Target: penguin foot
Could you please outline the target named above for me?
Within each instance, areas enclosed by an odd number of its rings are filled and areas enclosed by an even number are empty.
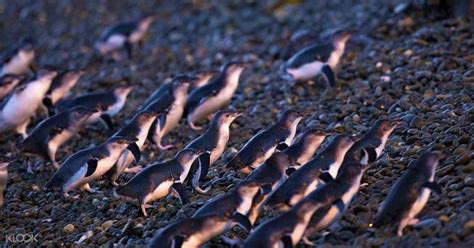
[[[144,217],[148,217],[148,215],[146,211],[146,209],[147,205],[145,204],[141,204],[140,207],[142,214]]]
[[[86,192],[97,194],[102,193],[104,192],[91,188],[89,184],[88,183],[84,185],[81,188],[81,190],[88,191]]]
[[[409,225],[416,225],[419,221],[419,219],[415,218],[413,220],[412,218],[409,222]]]
[[[311,241],[305,236],[303,237],[302,238],[303,243],[307,246],[311,246],[312,247],[316,246],[314,242]]]
[[[64,192],[63,195],[66,199],[72,199],[76,200],[80,198],[80,194],[74,195],[75,196],[71,196],[66,192]]]
[[[133,167],[127,168],[123,171],[126,173],[132,174],[135,174],[141,171],[143,168],[144,167],[138,165]]]
[[[203,129],[203,127],[201,126],[197,126],[192,122],[188,122],[188,123],[191,128],[192,129],[196,131],[202,131]]]
[[[167,145],[157,144],[157,146],[160,150],[165,151],[163,150],[168,150],[175,147],[173,146],[175,145]]]
[[[116,187],[121,186],[115,181],[113,181],[111,182],[112,186]]]
[[[210,190],[211,186],[209,186],[203,190],[204,189],[200,188],[200,186],[195,186],[194,188],[196,192],[200,193],[201,194],[205,194]]]

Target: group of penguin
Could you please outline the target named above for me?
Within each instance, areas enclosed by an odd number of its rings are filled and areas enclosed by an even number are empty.
[[[85,127],[101,122],[111,130],[115,125],[112,119],[124,106],[132,86],[119,85],[108,91],[90,93],[72,97],[68,95],[85,71],[64,70],[51,66],[44,66],[27,84],[25,75],[34,64],[34,41],[26,38],[1,65],[0,94],[3,104],[0,113],[0,133],[15,132],[22,136],[22,141],[13,148],[19,154],[33,154],[39,158],[37,167],[28,162],[28,171],[41,170],[48,161],[58,170],[44,186],[49,189],[60,189],[66,198],[74,188],[94,193],[99,191],[90,187],[89,183],[106,177],[115,188],[114,193],[117,197],[139,203],[141,213],[146,217],[150,202],[167,197],[178,197],[182,204],[188,204],[190,199],[184,185],[189,183],[196,193],[205,194],[210,190],[213,181],[204,189],[199,185],[205,181],[209,170],[221,157],[230,138],[230,125],[244,112],[225,110],[238,87],[240,75],[247,65],[239,62],[230,62],[223,65],[219,71],[197,72],[190,75],[177,75],[171,82],[163,83],[143,104],[129,122],[102,144],[75,152],[59,164],[56,160],[56,153],[60,147],[73,138]],[[389,135],[401,122],[395,119],[379,119],[365,134],[355,136],[310,128],[296,137],[298,123],[311,113],[288,110],[282,113],[275,124],[255,134],[223,167],[227,171],[237,171],[248,175],[225,193],[210,200],[195,212],[193,216],[170,224],[158,230],[149,244],[150,247],[197,247],[220,235],[225,243],[241,247],[294,247],[301,241],[309,245],[314,244],[308,239],[327,227],[342,215],[359,189],[364,172],[381,156]],[[380,207],[373,225],[397,224],[397,235],[402,236],[404,227],[418,223],[416,218],[428,200],[431,191],[441,192],[434,180],[435,169],[441,158],[438,153],[424,152],[410,165],[405,173],[394,185]],[[290,58],[283,68],[284,76],[290,83],[310,80],[322,74],[329,87],[336,86],[334,72],[352,33],[341,31],[335,33],[330,43],[313,45],[303,49]],[[147,16],[136,22],[122,23],[106,30],[94,47],[102,55],[120,59],[120,49],[124,48],[131,59],[133,47],[142,42],[155,17]],[[166,135],[176,128],[183,117],[193,130],[203,133],[191,141],[171,159],[149,165],[143,169],[139,166],[131,167],[133,161],[138,162],[148,140],[160,150],[170,149],[174,146],[163,142]],[[223,234],[237,224],[249,233],[245,240],[226,238]],[[11,159],[3,158],[0,164],[0,192],[6,188],[7,168]],[[272,209],[284,212],[254,227],[260,213]],[[27,128],[32,118],[37,117],[40,109],[49,115],[28,132]],[[116,181],[123,172],[137,174],[121,186]],[[206,131],[199,123],[211,119]],[[3,204],[3,193],[0,194],[0,204]]]

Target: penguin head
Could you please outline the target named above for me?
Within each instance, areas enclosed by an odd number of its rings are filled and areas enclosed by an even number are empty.
[[[185,75],[179,75],[175,77],[174,76],[172,83],[172,91],[174,95],[187,95],[188,90],[190,87],[192,82],[198,79],[196,77],[192,77]]]
[[[11,74],[6,74],[0,78],[0,86],[2,87],[10,85],[16,85],[25,80],[26,80],[26,75],[24,74],[19,75]]]
[[[36,79],[44,79],[51,80],[58,75],[59,68],[56,68],[58,67],[48,65],[39,70],[37,74],[36,75]]]
[[[175,159],[181,164],[187,164],[190,162],[192,162],[201,155],[205,153],[206,153],[210,152],[205,150],[199,149],[187,148],[180,151],[175,155]]]
[[[333,40],[333,45],[336,47],[343,45],[345,45],[348,40],[350,39],[354,32],[347,30],[339,30],[335,32],[334,31],[332,42]]]
[[[299,123],[303,117],[307,116],[308,114],[308,112],[299,112],[295,110],[291,109],[292,110],[288,110],[283,113],[278,122],[283,123],[287,125],[291,125],[295,123]]]
[[[118,85],[120,86],[116,86],[113,90],[114,95],[117,97],[122,98],[126,98],[131,91],[132,91],[133,87],[128,85]]]
[[[380,137],[388,136],[396,127],[400,125],[401,122],[397,120],[382,119],[377,121],[376,121],[372,129],[374,130],[375,134],[379,136]]]
[[[151,122],[152,121],[154,121],[158,114],[157,112],[148,110],[144,110],[136,114],[137,115],[133,118],[136,119],[139,124],[139,125]]]
[[[95,113],[99,112],[98,111],[97,109],[90,108],[83,106],[76,106],[69,110],[71,114],[71,118],[76,121],[84,121],[88,119],[89,117]]]
[[[138,141],[138,138],[134,137],[112,136],[107,142],[107,143],[112,149],[119,148],[125,148],[129,145]]]
[[[440,154],[436,152],[423,152],[418,159],[416,164],[417,168],[423,176],[429,177],[434,174],[437,166],[441,158],[441,154]]]
[[[240,183],[235,187],[239,195],[243,197],[251,197],[255,196],[260,189],[261,186],[260,183],[255,182],[251,181],[244,181]]]
[[[305,144],[320,143],[329,135],[333,134],[333,132],[320,130],[321,129],[312,128],[310,129],[309,129],[302,134],[301,135],[301,141]]]
[[[203,86],[210,82],[213,77],[218,74],[218,71],[198,71],[192,74],[197,79],[192,82],[192,87],[194,88],[198,88]]]
[[[282,152],[274,152],[271,157],[265,162],[267,166],[269,166],[275,168],[279,171],[283,173],[285,173],[288,168],[290,165],[291,164],[288,157],[289,156]]]
[[[239,111],[221,110],[223,111],[218,111],[215,115],[213,122],[215,122],[215,124],[220,126],[223,125],[229,125],[237,118],[243,115],[243,113]]]
[[[24,52],[34,52],[35,45],[35,41],[30,37],[24,37],[20,42],[19,46],[19,50],[23,51]]]
[[[228,76],[236,74],[236,73],[239,74],[246,68],[246,64],[242,62],[237,62],[233,61],[235,62],[229,62],[223,65],[222,69],[221,70]]]

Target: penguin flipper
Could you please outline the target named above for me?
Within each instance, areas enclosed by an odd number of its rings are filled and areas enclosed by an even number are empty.
[[[281,240],[283,244],[283,247],[286,248],[291,248],[295,247],[293,245],[292,239],[290,235],[286,235],[282,237]]]
[[[174,190],[178,193],[181,203],[184,205],[188,203],[189,203],[189,198],[186,191],[185,190],[183,186],[180,182],[177,182],[172,185],[172,186]]]
[[[201,167],[200,177],[199,180],[203,180],[207,175],[209,169],[210,163],[210,153],[207,152],[203,154],[197,159],[199,159],[199,163]]]
[[[261,188],[261,193],[262,195],[266,195],[270,193],[272,190],[272,185],[270,184],[264,184],[266,185],[262,185]]]
[[[339,198],[334,201],[334,206],[337,207],[340,213],[343,213],[345,209],[345,205],[341,198]]]
[[[368,156],[368,163],[370,163],[375,162],[375,161],[377,158],[377,153],[374,147],[370,146],[372,147],[367,147],[363,149],[367,152]]]
[[[85,177],[87,177],[93,175],[97,167],[98,162],[98,158],[92,158],[87,161],[87,171],[85,175]]]
[[[244,215],[238,212],[234,213],[231,219],[232,219],[232,221],[236,223],[240,226],[245,229],[249,232],[251,231],[252,227],[252,225],[250,221],[247,216]]]
[[[179,236],[175,237],[173,241],[173,245],[172,248],[181,248],[183,243],[184,243],[185,238],[182,236]]]
[[[293,168],[288,168],[286,171],[287,176],[291,176],[296,170],[296,169],[292,167]]]
[[[163,113],[159,115],[159,120],[158,120],[160,127],[161,131],[165,126],[167,117],[167,114],[165,113]]]
[[[431,190],[437,194],[441,194],[442,192],[442,190],[440,186],[435,182],[426,182],[421,185],[422,188],[427,188]]]
[[[334,180],[334,179],[330,173],[328,172],[323,172],[325,173],[321,173],[319,177],[320,179],[326,183],[327,183]]]
[[[130,150],[134,157],[136,163],[138,163],[140,161],[141,155],[140,150],[137,144],[136,143],[132,143],[128,145],[127,149]]]
[[[326,64],[322,67],[321,71],[326,79],[330,87],[334,88],[336,86],[335,77],[333,71],[329,65]]]
[[[100,116],[102,120],[103,120],[106,125],[108,129],[113,129],[114,124],[113,123],[112,119],[111,119],[110,115],[106,114],[103,114]]]
[[[282,142],[283,143],[279,143],[276,148],[277,150],[282,151],[288,148],[289,147],[286,143]]]
[[[49,96],[45,96],[47,97],[43,98],[43,103],[46,107],[48,111],[48,113],[50,116],[54,115],[54,109],[52,101],[50,97]]]
[[[124,48],[125,47],[127,53],[128,59],[132,59],[132,46],[130,42],[128,41],[127,40],[124,44]]]

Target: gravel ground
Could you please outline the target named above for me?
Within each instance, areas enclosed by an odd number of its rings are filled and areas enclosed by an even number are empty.
[[[352,133],[365,132],[377,118],[396,115],[407,121],[407,126],[398,129],[391,135],[384,154],[363,178],[364,185],[340,221],[331,227],[329,234],[313,237],[314,241],[323,247],[342,246],[472,247],[474,243],[474,142],[474,106],[472,102],[474,77],[474,26],[472,20],[450,18],[436,10],[422,11],[410,8],[395,14],[394,7],[398,1],[379,0],[353,1],[337,0],[310,2],[290,5],[270,11],[271,1],[264,1],[218,5],[219,1],[197,1],[179,4],[125,1],[0,1],[0,51],[8,50],[21,36],[30,35],[38,39],[37,60],[38,65],[53,64],[73,68],[83,67],[90,57],[91,47],[103,28],[119,21],[136,19],[144,13],[157,13],[158,17],[142,49],[137,50],[132,61],[110,62],[98,65],[87,72],[73,92],[80,93],[109,88],[122,80],[136,86],[125,108],[115,119],[119,124],[131,117],[143,100],[166,79],[179,73],[218,68],[224,61],[239,60],[252,64],[242,75],[240,86],[229,108],[244,110],[247,114],[232,125],[229,151],[235,151],[258,130],[271,124],[283,109],[312,110],[312,114],[298,129],[314,126]],[[42,187],[54,172],[52,166],[35,175],[27,174],[23,157],[10,167],[5,205],[0,210],[0,244],[5,242],[5,234],[38,233],[38,242],[32,245],[72,247],[82,237],[89,237],[82,242],[83,246],[144,245],[159,228],[190,215],[209,198],[225,191],[243,176],[231,173],[212,188],[212,196],[192,195],[190,204],[181,209],[178,200],[154,202],[155,207],[148,210],[151,218],[140,217],[137,206],[122,201],[112,196],[112,189],[105,181],[94,183],[93,187],[105,190],[103,194],[80,193],[80,200],[66,200],[57,192],[43,192]],[[284,60],[289,37],[298,30],[309,29],[324,37],[332,30],[342,27],[357,30],[360,34],[349,43],[337,74],[339,86],[334,97],[325,97],[322,81],[294,86],[288,95],[279,90],[284,83],[277,72]],[[402,238],[396,237],[391,228],[373,229],[367,226],[390,187],[422,149],[438,150],[446,155],[435,176],[443,189],[442,195],[433,195],[420,216],[422,222],[417,228],[407,228]],[[67,144],[58,155],[59,160],[79,149],[103,142],[111,134],[101,130],[88,130]],[[179,148],[198,135],[183,122],[167,139]],[[173,156],[177,149],[161,154],[150,146],[144,154],[142,165]],[[10,146],[17,140],[16,136],[3,134],[1,138],[0,153],[13,156]],[[221,160],[210,171],[209,178],[221,176]],[[209,246],[224,246],[217,237]],[[237,229],[227,235],[245,235]],[[125,175],[119,180],[122,184],[132,175]],[[269,212],[264,219],[274,214]]]

